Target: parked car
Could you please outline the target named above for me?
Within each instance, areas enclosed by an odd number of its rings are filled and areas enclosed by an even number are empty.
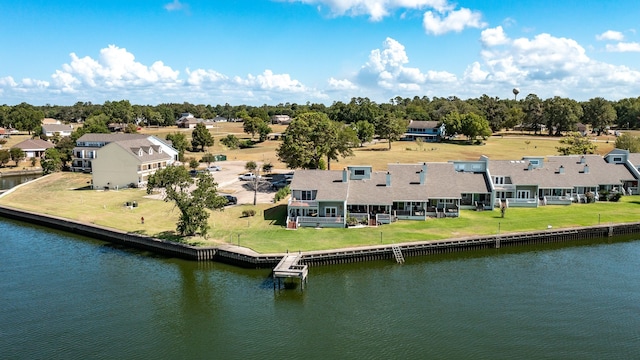
[[[192,177],[196,177],[198,174],[207,173],[206,171],[202,170],[197,170],[193,169],[189,171],[189,172]]]
[[[250,173],[245,173],[239,177],[240,180],[245,181],[252,181],[256,179],[256,177],[254,174]],[[260,176],[258,176],[258,179],[260,179]]]
[[[233,205],[237,204],[237,198],[235,196],[224,194],[223,197],[227,199],[227,205]]]
[[[216,165],[212,165],[206,168],[206,170],[210,172],[221,171],[221,167]]]
[[[272,187],[277,190],[278,190],[290,185],[291,183],[291,179],[281,179],[283,180],[279,180],[272,183]]]

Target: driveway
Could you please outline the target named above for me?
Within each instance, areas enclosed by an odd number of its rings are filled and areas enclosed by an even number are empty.
[[[241,181],[238,177],[246,172],[244,161],[221,161],[214,164],[221,167],[221,171],[217,171],[212,173],[215,180],[218,185],[218,192],[221,193],[236,196],[238,200],[238,204],[253,204],[254,196],[254,183],[250,181]],[[268,181],[258,180],[258,190],[256,193],[256,203],[272,203],[276,191],[272,189],[271,185]]]

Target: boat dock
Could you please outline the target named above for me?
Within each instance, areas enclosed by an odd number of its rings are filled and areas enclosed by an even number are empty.
[[[307,282],[308,269],[308,265],[300,265],[299,262],[303,256],[300,253],[296,254],[291,254],[287,253],[280,261],[277,266],[273,269],[274,289],[275,290],[277,281],[278,289],[280,289],[281,279],[292,278],[296,278],[300,279],[301,292],[304,288],[304,284]]]

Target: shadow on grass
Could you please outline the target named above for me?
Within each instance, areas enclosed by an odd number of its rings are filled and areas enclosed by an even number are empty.
[[[155,235],[156,238],[167,241],[179,243],[186,243],[185,239],[181,236],[175,233],[175,231],[165,231]]]
[[[92,185],[88,185],[86,186],[73,189],[74,190],[93,190],[91,186]]]
[[[286,221],[286,217],[287,205],[283,204],[280,204],[264,210],[264,219],[271,221],[270,225],[274,225],[285,226]]]

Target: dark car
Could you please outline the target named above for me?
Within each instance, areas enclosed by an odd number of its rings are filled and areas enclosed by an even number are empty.
[[[237,204],[237,198],[235,196],[229,195],[222,195],[226,200],[227,198],[227,205],[233,205]]]
[[[272,187],[277,190],[278,190],[290,185],[291,183],[291,179],[282,179],[272,183]]]

